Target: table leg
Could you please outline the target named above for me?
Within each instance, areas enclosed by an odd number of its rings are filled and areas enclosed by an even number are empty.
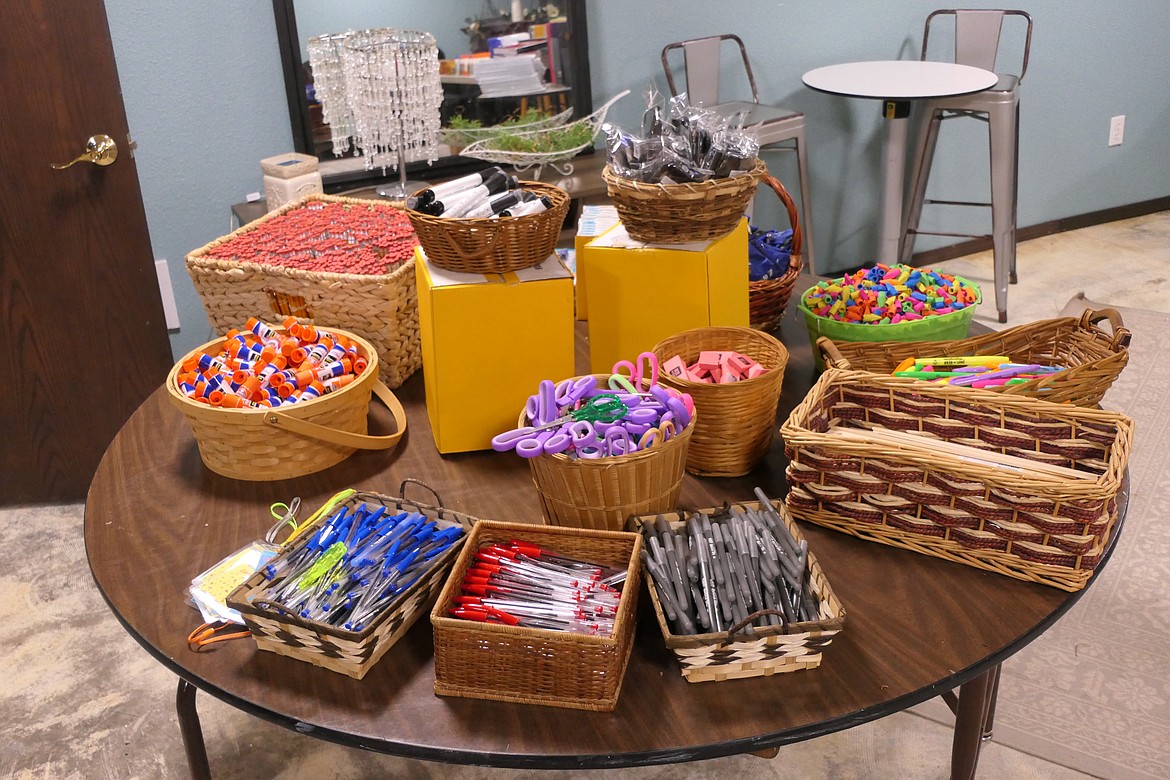
[[[190,773],[193,780],[211,780],[211,773],[196,706],[196,687],[180,677],[176,695],[176,709]]]
[[[951,758],[951,780],[970,780],[974,777],[984,732],[987,727],[992,703],[997,686],[999,665],[961,686],[959,690]]]
[[[885,100],[882,109],[886,129],[881,168],[882,186],[879,254],[876,261],[886,264],[893,264],[899,262],[903,214],[905,149],[907,141],[910,107],[910,101]]]

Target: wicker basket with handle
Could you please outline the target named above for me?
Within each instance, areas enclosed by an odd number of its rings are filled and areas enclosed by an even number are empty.
[[[1033,397],[1057,403],[1066,402],[1088,407],[1096,406],[1127,364],[1131,332],[1123,326],[1120,314],[1115,309],[1085,310],[1079,317],[1065,317],[1038,321],[967,339],[936,342],[838,342],[822,336],[816,342],[826,366],[888,375],[907,357],[994,355],[1006,356],[1019,363],[1064,366],[1064,371],[1018,384],[989,387],[983,389],[1006,394]],[[1106,320],[1111,324],[1108,332],[1098,324]]]
[[[255,600],[257,596],[271,585],[262,572],[255,574],[228,596],[228,605],[240,612],[259,649],[294,658],[361,680],[377,662],[427,610],[444,583],[446,574],[479,518],[445,508],[436,493],[434,506],[405,499],[406,483],[419,481],[409,479],[402,481],[398,498],[370,492],[358,492],[344,503],[347,509],[362,503],[385,506],[391,512],[416,512],[424,515],[441,528],[459,526],[465,534],[436,559],[430,567],[391,604],[377,615],[365,626],[356,631],[304,618]],[[304,533],[302,542],[282,552],[282,556],[295,555],[310,539],[312,533]]]
[[[171,402],[187,419],[197,443],[202,462],[211,470],[226,477],[249,481],[272,481],[311,474],[339,463],[359,449],[388,449],[396,445],[406,430],[407,422],[402,404],[378,377],[378,353],[370,343],[352,333],[331,329],[353,340],[370,363],[356,380],[336,391],[314,399],[279,408],[222,408],[196,402],[179,391],[177,377],[187,358],[201,353],[215,356],[225,339],[214,340],[198,348],[176,363],[164,383]],[[367,436],[367,414],[372,393],[376,394],[390,409],[395,421],[395,433],[383,436]]]
[[[817,619],[774,626],[754,627],[750,633],[746,632],[747,624],[742,621],[725,631],[696,634],[674,634],[664,611],[656,583],[650,575],[645,577],[657,620],[667,647],[671,649],[679,662],[682,674],[688,682],[718,681],[748,677],[765,676],[814,668],[820,665],[822,652],[842,628],[845,620],[845,609],[832,590],[814,554],[810,550],[808,558],[808,582],[818,606]],[[672,529],[681,528],[693,513],[678,511],[655,516],[643,516],[633,519],[633,530],[640,531],[662,517]],[[804,537],[781,500],[773,500],[774,506],[794,537],[799,541]],[[737,502],[729,506],[740,511],[759,508],[760,502]],[[710,516],[728,511],[726,507],[697,510],[702,514]],[[748,619],[756,618],[760,613],[752,613]]]
[[[1126,415],[1023,397],[828,368],[780,429],[788,456],[789,510],[798,518],[867,539],[1070,591],[1081,590],[1102,558],[1117,517],[1118,501],[1132,445],[1133,421]]]
[[[558,187],[540,182],[520,181],[520,187],[537,195],[550,198],[552,205],[544,211],[529,215],[493,218],[445,218],[432,216],[410,208],[407,213],[428,259],[433,265],[450,271],[482,274],[510,272],[535,266],[549,257],[554,251],[570,202],[569,193]]]
[[[766,172],[761,178],[779,197],[786,210],[793,231],[789,266],[786,272],[779,277],[749,282],[749,320],[753,328],[769,331],[779,327],[802,267],[801,252],[803,245],[803,234],[795,201],[777,178]]]
[[[738,175],[696,183],[666,184],[637,182],[620,176],[608,165],[602,170],[608,193],[629,235],[636,240],[648,243],[673,244],[713,240],[727,234],[739,224],[766,168],[758,159],[753,169]]]

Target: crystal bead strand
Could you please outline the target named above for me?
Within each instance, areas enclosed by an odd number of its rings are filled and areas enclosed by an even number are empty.
[[[342,44],[350,32],[311,37],[307,44],[310,67],[313,77],[315,95],[322,107],[322,119],[329,126],[334,156],[341,156],[350,150],[354,126],[353,114],[346,91],[345,80],[342,64]],[[358,154],[358,148],[353,146],[354,155]]]

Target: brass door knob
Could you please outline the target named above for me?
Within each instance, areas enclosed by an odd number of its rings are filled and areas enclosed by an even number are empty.
[[[118,151],[115,141],[106,134],[98,134],[89,138],[86,144],[86,150],[76,158],[67,163],[61,164],[50,164],[53,169],[61,170],[83,161],[92,163],[101,166],[108,166],[116,160]]]

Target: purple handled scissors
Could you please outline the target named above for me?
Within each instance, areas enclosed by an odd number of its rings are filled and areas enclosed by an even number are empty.
[[[525,407],[528,418],[538,425],[550,423],[559,416],[559,407],[557,403],[557,386],[550,380],[545,379],[540,382],[537,394],[529,397]]]
[[[602,439],[593,441],[575,449],[578,458],[588,460],[624,455],[636,451],[637,447],[629,433],[622,426],[614,426],[607,429]]]
[[[597,378],[591,374],[575,379],[567,379],[555,385],[555,399],[558,409],[574,405],[597,387]]]
[[[615,396],[600,396],[591,399],[581,408],[566,411],[562,416],[540,425],[524,426],[510,430],[493,437],[491,444],[493,450],[503,452],[515,449],[524,457],[533,457],[546,451],[545,444],[554,438],[554,430],[574,421],[602,421],[611,422],[620,418],[628,410]],[[553,446],[561,446],[563,439],[557,437]]]

